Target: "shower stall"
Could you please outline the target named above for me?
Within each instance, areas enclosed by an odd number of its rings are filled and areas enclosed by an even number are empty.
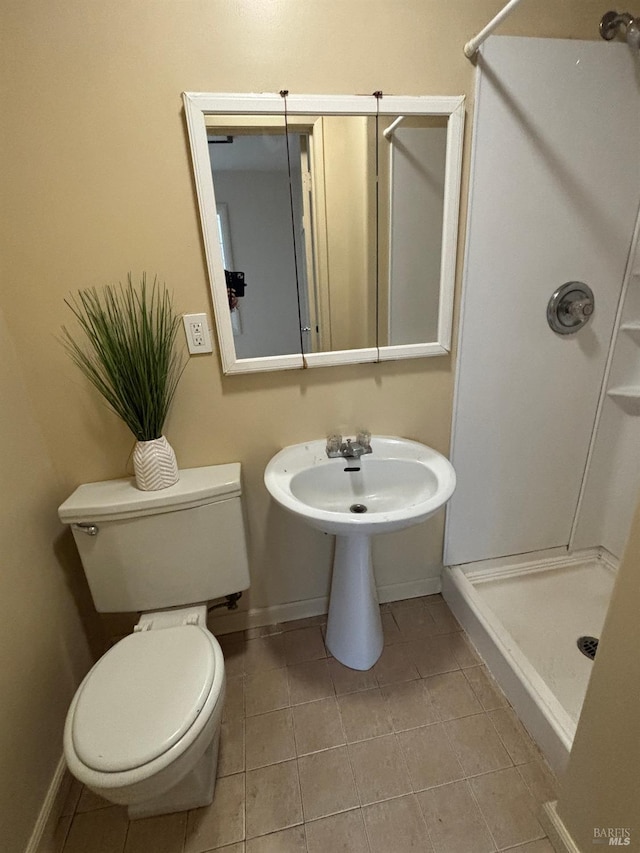
[[[640,254],[637,250],[640,191],[640,54],[625,44],[491,36],[478,54],[474,133],[451,454],[459,484],[447,512],[443,593],[556,772],[563,769],[572,743],[592,665],[591,657],[601,630],[640,486]],[[636,24],[633,17],[611,13],[605,38],[625,28],[632,47]]]

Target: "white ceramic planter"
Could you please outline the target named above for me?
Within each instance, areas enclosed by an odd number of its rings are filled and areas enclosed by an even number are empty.
[[[165,437],[161,436],[157,439],[137,442],[133,454],[133,461],[137,489],[146,491],[159,490],[173,485],[179,480],[179,472],[176,458],[173,449]]]

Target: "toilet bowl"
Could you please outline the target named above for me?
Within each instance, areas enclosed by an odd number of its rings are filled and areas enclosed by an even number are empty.
[[[121,640],[100,659],[84,679],[68,711],[64,734],[64,753],[70,771],[92,791],[110,801],[127,806],[131,819],[200,807],[211,802],[214,793],[218,748],[225,692],[225,677],[223,656],[217,640],[206,628],[206,607],[163,613],[147,614],[136,627],[140,629]],[[150,623],[167,616],[172,620],[169,626],[147,628]]]
[[[242,507],[239,463],[182,470],[178,483],[159,492],[139,492],[132,478],[81,485],[59,508],[59,517],[71,526],[97,611],[143,613],[132,634],[119,641],[98,661],[81,683],[68,712],[64,734],[65,759],[72,774],[90,789],[111,802],[126,805],[131,819],[206,806],[213,800],[225,689],[224,659],[219,644],[207,628],[207,607],[203,602],[237,593],[250,585]]]

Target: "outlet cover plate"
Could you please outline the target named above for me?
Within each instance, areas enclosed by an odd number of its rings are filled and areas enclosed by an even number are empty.
[[[211,353],[213,349],[212,344],[211,335],[209,330],[208,317],[204,312],[197,314],[183,314],[183,320],[188,349],[190,354]]]

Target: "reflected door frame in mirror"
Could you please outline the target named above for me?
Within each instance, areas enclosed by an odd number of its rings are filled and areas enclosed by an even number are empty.
[[[464,123],[464,96],[390,96],[288,95],[286,100],[279,94],[188,93],[183,94],[208,272],[223,371],[231,374],[359,363],[443,355],[450,353],[457,246]],[[213,116],[247,116],[252,114],[275,117],[293,123],[302,121],[305,116],[379,116],[380,132],[392,148],[394,131],[402,117],[436,116],[446,118],[446,158],[445,162],[440,274],[438,297],[437,335],[434,340],[393,345],[380,345],[379,324],[376,330],[376,346],[314,352],[296,352],[283,355],[264,355],[248,358],[237,358],[233,327],[219,237],[216,202],[207,135],[207,118]],[[379,230],[376,226],[376,257]]]

